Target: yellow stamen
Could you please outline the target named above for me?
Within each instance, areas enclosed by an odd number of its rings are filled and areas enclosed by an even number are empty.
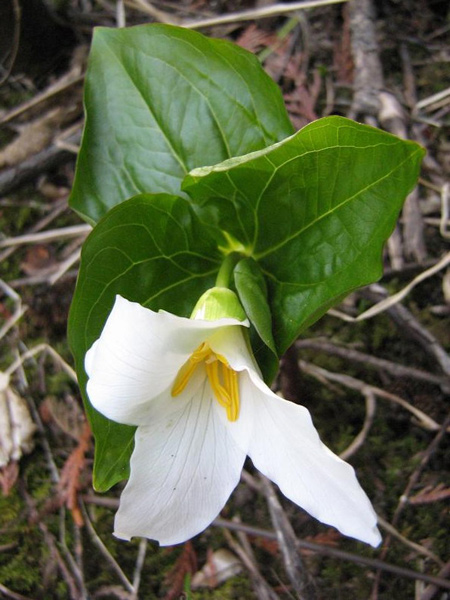
[[[230,367],[228,361],[221,355],[214,353],[207,343],[202,343],[180,369],[177,375],[171,392],[172,396],[176,396],[184,390],[189,380],[200,363],[204,361],[207,376],[215,397],[219,404],[226,409],[228,419],[233,422],[237,420],[239,415],[239,389],[237,373]]]

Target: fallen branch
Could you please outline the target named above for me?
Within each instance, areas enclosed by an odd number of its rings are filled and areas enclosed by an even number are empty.
[[[404,491],[400,498],[392,519],[392,527],[396,527],[404,508],[408,503],[409,496],[419,479],[420,475],[439,445],[447,431],[450,425],[450,412],[440,428],[440,429],[429,445],[427,449],[423,452],[422,457],[420,462],[411,475]],[[390,545],[392,533],[385,539],[381,557],[382,559],[386,556]],[[375,594],[377,591],[381,577],[381,569],[379,569],[376,576],[373,590]],[[448,586],[450,590],[450,580]]]
[[[299,549],[304,549],[322,555],[344,560],[373,569],[379,569],[393,574],[397,576],[404,577],[410,579],[424,581],[444,589],[450,589],[450,581],[441,577],[428,575],[414,570],[397,566],[378,559],[370,558],[338,549],[331,546],[320,544],[297,538],[297,545]],[[272,540],[278,539],[276,533],[268,530],[226,520],[221,518],[214,519],[213,525],[236,531],[242,531],[250,535],[261,537]]]
[[[286,572],[288,576],[292,586],[300,600],[307,600],[316,598],[314,582],[305,567],[300,554],[297,549],[297,539],[291,524],[285,514],[277,497],[270,481],[262,475],[260,475],[262,486],[267,502],[272,522],[276,531],[278,543],[280,547]]]
[[[349,322],[359,322],[373,317],[385,311],[401,301],[411,292],[413,288],[423,281],[434,275],[445,268],[450,264],[450,251],[434,265],[417,276],[407,285],[398,292],[385,298],[361,314],[356,317],[353,317],[339,313],[340,318]],[[330,311],[330,314],[338,315],[338,311]]]
[[[419,409],[413,406],[402,398],[377,387],[350,376],[338,373],[332,372],[302,360],[300,360],[299,365],[302,371],[311,375],[321,381],[326,380],[336,382],[349,388],[357,391],[364,395],[369,392],[380,398],[386,399],[403,407],[417,418],[421,426],[430,431],[438,431],[443,427]]]
[[[450,386],[450,379],[446,377],[433,374],[413,367],[409,367],[398,363],[377,357],[343,346],[338,346],[327,341],[319,339],[301,339],[296,342],[296,347],[300,349],[308,349],[337,356],[346,360],[364,364],[366,367],[373,368],[385,373],[389,373],[396,377],[402,377],[414,379],[432,384],[437,385],[447,391]]]
[[[215,17],[200,20],[186,21],[178,24],[190,29],[196,29],[225,24],[272,17],[287,14],[296,11],[320,7],[333,4],[342,4],[349,0],[306,0],[301,2],[279,3],[248,10],[241,11]]]
[[[224,535],[229,545],[233,551],[239,558],[248,571],[252,580],[255,591],[259,600],[279,600],[279,598],[275,591],[269,586],[260,572],[252,550],[247,541],[243,536],[246,532],[241,529],[236,529],[240,538],[241,543],[238,543],[229,532],[227,527],[224,531]],[[241,544],[245,543],[245,548]]]
[[[37,233],[31,233],[6,239],[0,240],[0,248],[1,248],[19,245],[40,243],[53,241],[68,237],[75,237],[89,233],[93,228],[87,224],[80,224]]]
[[[51,170],[61,165],[74,160],[74,153],[67,150],[62,149],[55,144],[51,144],[47,148],[25,160],[16,166],[5,169],[0,173],[0,197],[12,192],[21,186],[37,178],[42,172]],[[81,137],[81,131],[70,136],[66,141],[74,145],[79,144]]]
[[[424,346],[425,350],[435,359],[444,373],[450,376],[450,358],[448,354],[433,334],[419,322],[417,318],[405,307],[401,303],[397,303],[385,309],[387,313],[397,325],[400,333],[409,337]],[[378,301],[387,296],[387,292],[383,287],[378,284],[374,284],[364,289],[359,292],[365,297],[372,301]]]

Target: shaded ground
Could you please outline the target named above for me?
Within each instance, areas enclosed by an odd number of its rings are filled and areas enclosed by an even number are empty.
[[[339,535],[275,494],[248,463],[241,483],[217,523],[191,542],[178,547],[162,549],[145,541],[121,542],[112,537],[112,522],[121,487],[99,497],[91,489],[92,444],[70,368],[72,361],[65,337],[67,314],[74,288],[79,247],[88,231],[66,207],[82,123],[82,81],[92,26],[115,26],[123,18],[114,3],[66,0],[49,12],[39,0],[22,2],[20,39],[15,33],[14,1],[0,5],[0,58],[3,62],[0,92],[0,292],[1,369],[11,373],[11,386],[0,392],[0,446],[6,465],[0,470],[0,597],[48,599],[117,598],[194,598],[415,599],[448,598],[449,552],[448,537],[448,456],[450,365],[450,277],[448,253],[450,145],[449,40],[450,23],[447,2],[418,0],[377,1],[372,15],[367,0],[354,1],[261,18],[261,12],[249,19],[200,28],[207,34],[231,39],[259,55],[269,73],[281,86],[295,127],[330,113],[350,116],[421,142],[428,150],[419,187],[409,198],[398,227],[386,250],[384,277],[380,283],[354,294],[312,328],[283,359],[277,386],[287,398],[307,405],[325,442],[352,463],[379,516],[385,544],[375,551]],[[123,6],[127,24],[161,20],[178,22],[227,15],[254,7],[251,2],[129,2]],[[351,319],[388,295],[393,295],[423,273],[428,274],[398,303],[392,303],[373,318],[352,323]],[[17,421],[23,429],[23,457],[8,448],[13,407],[21,411]],[[237,573],[221,584],[215,552],[226,562],[231,558]],[[206,564],[212,569],[208,587],[193,589],[200,575],[193,575]]]

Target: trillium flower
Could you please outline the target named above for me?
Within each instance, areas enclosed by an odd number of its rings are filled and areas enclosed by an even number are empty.
[[[322,443],[306,408],[280,398],[265,384],[247,341],[245,330],[249,325],[245,317],[212,318],[203,307],[195,311],[195,319],[182,318],[163,311],[155,312],[118,296],[100,337],[87,353],[85,365],[88,376],[87,392],[92,405],[110,420],[136,426],[135,445],[130,464],[130,477],[122,493],[115,521],[115,536],[124,539],[139,536],[157,540],[162,545],[171,545],[183,542],[204,530],[221,511],[239,480],[246,456],[250,456],[256,468],[278,485],[283,494],[319,520],[338,529],[344,534],[377,546],[381,540],[372,506],[357,480],[353,468],[334,454]]]

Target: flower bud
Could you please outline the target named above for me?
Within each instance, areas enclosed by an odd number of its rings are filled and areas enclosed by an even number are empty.
[[[211,321],[226,318],[233,318],[242,321],[246,321],[247,317],[241,304],[236,294],[230,289],[223,287],[213,287],[206,291],[200,298],[194,308],[191,318]]]

